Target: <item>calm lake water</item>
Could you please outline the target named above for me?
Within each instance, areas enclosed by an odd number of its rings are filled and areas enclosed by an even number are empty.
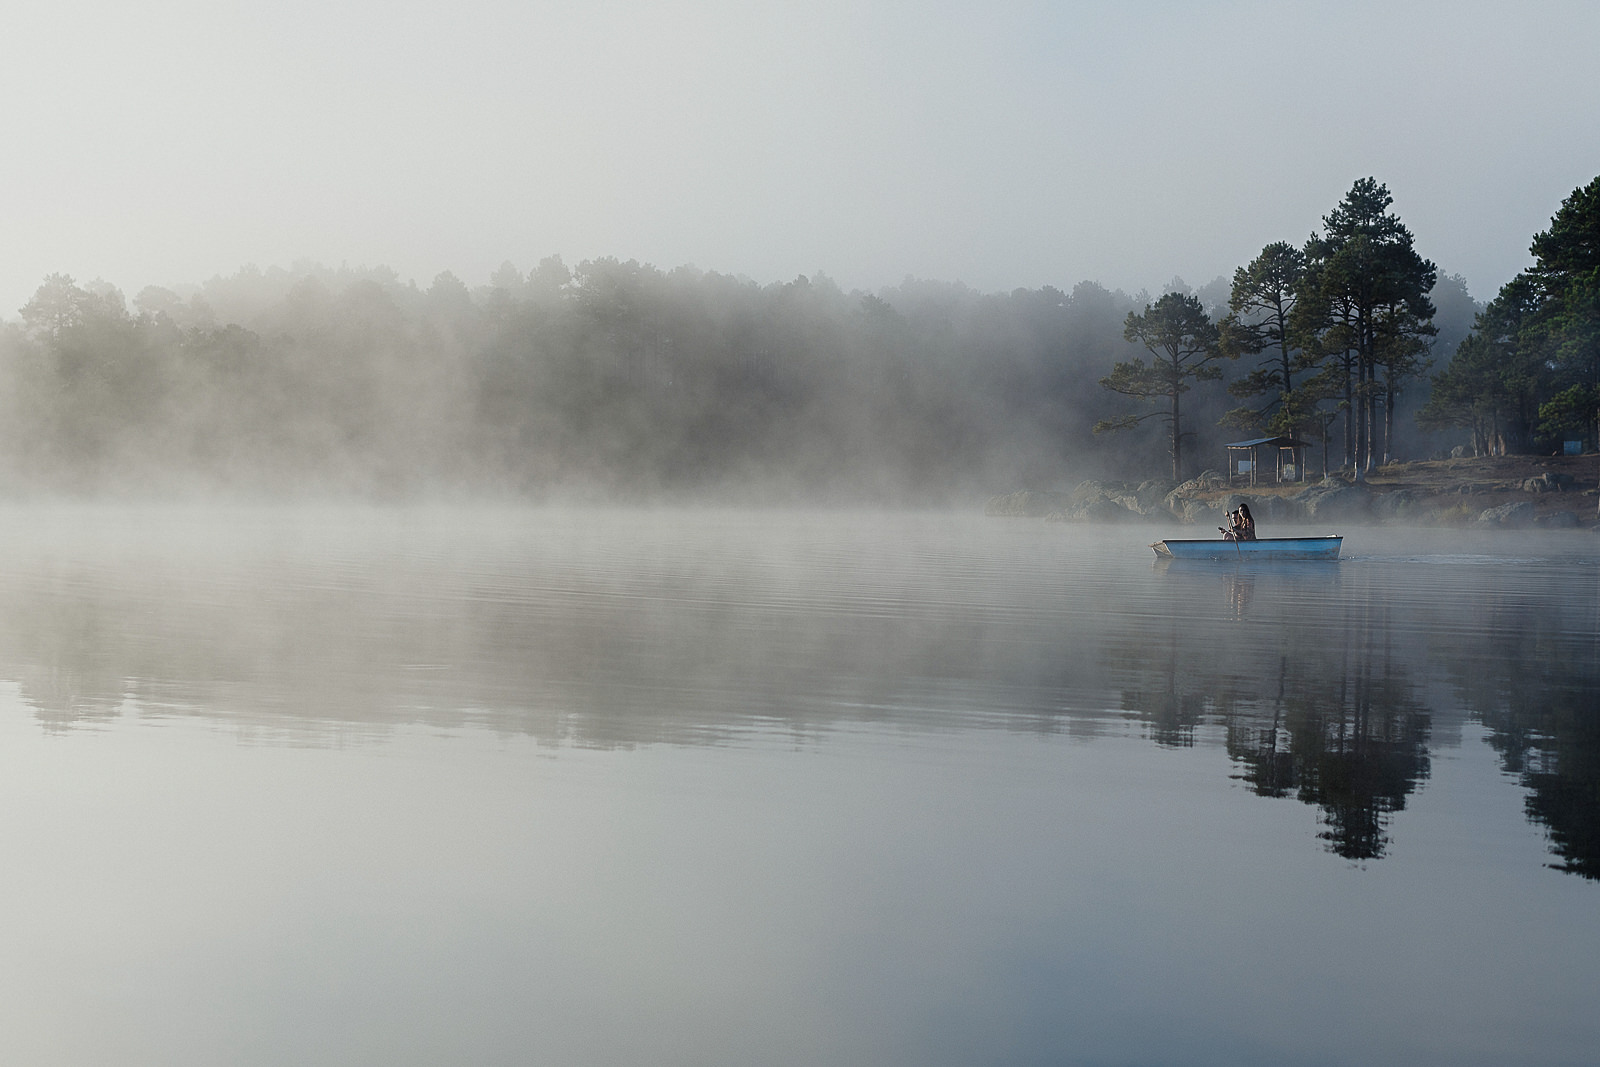
[[[24,1064],[1591,1064],[1600,1031],[1600,537],[1345,529],[1340,564],[1159,566],[1146,544],[1177,529],[1097,529],[963,516],[732,512],[83,509],[13,510],[0,540],[0,1062]]]

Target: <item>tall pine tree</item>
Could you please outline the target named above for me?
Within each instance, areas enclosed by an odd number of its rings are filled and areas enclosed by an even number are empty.
[[[1168,424],[1173,480],[1183,478],[1182,396],[1191,389],[1190,382],[1220,379],[1223,371],[1213,362],[1228,355],[1220,348],[1218,327],[1212,322],[1196,297],[1171,291],[1140,313],[1128,313],[1123,334],[1127,341],[1142,344],[1154,358],[1148,367],[1141,358],[1114,364],[1112,373],[1099,381],[1108,390],[1144,401],[1166,401],[1165,409],[1101,420],[1093,427],[1095,434],[1129,428],[1149,418],[1161,418]]]
[[[1435,266],[1415,252],[1412,233],[1388,209],[1393,200],[1386,187],[1370,177],[1357,180],[1341,202],[1323,221],[1323,232],[1310,238],[1305,248],[1306,268],[1291,317],[1295,333],[1303,345],[1319,357],[1331,357],[1342,378],[1345,413],[1345,464],[1360,474],[1387,456],[1393,425],[1387,421],[1380,441],[1377,414],[1380,403],[1392,412],[1394,398],[1407,378],[1421,373],[1425,366],[1420,357],[1436,330],[1431,321],[1435,310],[1427,295],[1438,276]]]

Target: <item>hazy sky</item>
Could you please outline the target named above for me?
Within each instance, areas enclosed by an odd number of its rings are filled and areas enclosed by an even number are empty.
[[[414,0],[164,0],[31,3],[8,10],[0,50],[4,150],[0,163],[0,315],[11,319],[49,271],[109,280],[129,293],[308,258],[332,265],[387,265],[424,286],[446,268],[476,286],[505,259],[525,269],[545,255],[633,257],[666,268],[686,263],[769,282],[821,270],[848,288],[895,284],[909,274],[1000,290],[1094,279],[1113,287],[1158,289],[1175,274],[1197,285],[1246,261],[1270,240],[1302,241],[1358,176],[1387,183],[1422,252],[1485,299],[1528,261],[1527,243],[1573,189],[1600,174],[1600,3],[1581,2],[897,2],[717,2]]]

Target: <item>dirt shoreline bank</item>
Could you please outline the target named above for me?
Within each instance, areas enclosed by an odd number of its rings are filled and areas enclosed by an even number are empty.
[[[1043,518],[1054,521],[1091,522],[1163,519],[1204,527],[1222,525],[1224,512],[1247,500],[1258,521],[1289,524],[1339,522],[1361,524],[1399,523],[1428,526],[1584,529],[1600,531],[1600,454],[1579,456],[1521,456],[1466,458],[1390,464],[1358,480],[1339,474],[1319,481],[1272,487],[1234,483],[1212,470],[1181,484],[1156,480],[1134,483],[1089,480],[1066,493],[1024,490],[991,498],[985,512],[994,516]]]

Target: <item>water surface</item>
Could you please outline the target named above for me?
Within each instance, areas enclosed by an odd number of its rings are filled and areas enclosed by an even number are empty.
[[[17,512],[0,538],[0,834],[10,873],[0,888],[0,1057],[30,1064],[317,1063],[1581,1063],[1600,1034],[1590,1005],[1600,970],[1600,577],[1593,535],[1349,531],[1339,565],[1157,565],[1146,543],[1172,530],[1098,529],[942,515],[626,511],[82,508]]]

